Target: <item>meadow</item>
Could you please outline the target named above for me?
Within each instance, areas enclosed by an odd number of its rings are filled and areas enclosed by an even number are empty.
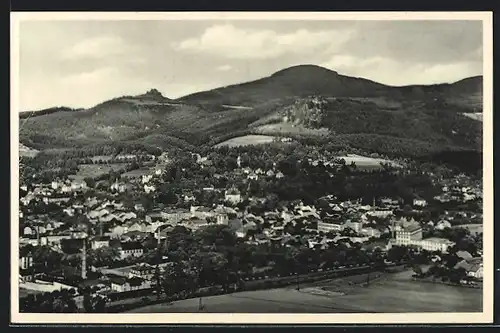
[[[118,163],[116,164],[108,164],[104,165],[94,164],[83,164],[79,165],[79,171],[74,175],[70,175],[69,178],[73,180],[80,181],[88,177],[91,178],[95,178],[107,174],[112,170],[117,171],[125,167],[126,164],[122,163]]]
[[[244,136],[236,137],[225,141],[218,144],[215,147],[227,146],[232,147],[240,146],[253,145],[272,143],[275,139],[275,137],[274,136],[262,135],[246,135]]]
[[[381,163],[389,163],[393,166],[395,167],[399,167],[401,166],[391,161],[379,158],[375,158],[362,156],[353,154],[349,154],[346,156],[341,156],[342,159],[345,160],[346,164],[351,164],[353,161],[358,168],[367,169],[376,169],[381,168]]]
[[[308,292],[308,287],[326,287],[330,286],[334,289],[339,286],[338,279],[302,286],[302,290],[296,291],[295,286],[268,290],[248,291],[202,298],[205,309],[200,311],[211,313],[355,313],[391,313],[414,312],[482,312],[482,290],[438,284],[421,283],[411,280],[411,271],[397,272],[374,282],[367,286],[352,287],[344,294],[319,295],[313,292]],[[132,310],[133,313],[151,313],[198,312],[199,298],[179,301],[169,304],[158,304]]]

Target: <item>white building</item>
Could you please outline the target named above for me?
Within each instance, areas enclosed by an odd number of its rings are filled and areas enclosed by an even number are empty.
[[[343,230],[343,226],[341,224],[322,222],[318,222],[317,228],[318,232],[326,232],[324,233],[333,232],[338,232],[342,230]]]
[[[422,240],[422,228],[418,224],[414,223],[403,227],[399,230],[396,231],[396,245],[401,245],[406,246],[415,245]]]
[[[121,245],[119,249],[120,255],[120,256],[122,260],[130,256],[139,257],[143,255],[143,248],[141,244],[140,243],[130,242],[124,242],[126,243],[121,243]]]
[[[236,204],[240,203],[242,199],[241,196],[240,192],[235,188],[231,188],[231,189],[225,191],[225,200],[231,203],[232,204]]]
[[[437,238],[434,237],[430,238],[423,239],[417,244],[415,245],[419,245],[422,249],[433,252],[434,251],[439,251],[444,253],[448,252],[448,249],[455,244],[455,243],[447,239],[441,238]]]
[[[426,207],[427,205],[427,201],[422,199],[414,199],[413,202],[413,206],[416,207]]]

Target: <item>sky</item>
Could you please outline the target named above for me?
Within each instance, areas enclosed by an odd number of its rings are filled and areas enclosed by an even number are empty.
[[[212,20],[128,21],[95,21],[21,21],[19,28],[19,85],[20,107],[21,111],[36,110],[55,106],[90,107],[106,100],[120,96],[141,94],[152,88],[158,89],[165,97],[175,98],[196,92],[261,78],[290,66],[302,64],[315,64],[334,70],[343,75],[362,77],[390,85],[428,84],[454,82],[467,77],[482,74],[482,21],[278,21],[234,20],[216,21]]]

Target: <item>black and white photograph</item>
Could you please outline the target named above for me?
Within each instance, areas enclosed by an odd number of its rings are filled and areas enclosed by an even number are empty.
[[[493,230],[492,13],[355,12],[351,13],[200,13],[39,13],[11,13],[12,58],[11,65],[11,194],[11,317],[17,323],[362,323],[493,322]]]

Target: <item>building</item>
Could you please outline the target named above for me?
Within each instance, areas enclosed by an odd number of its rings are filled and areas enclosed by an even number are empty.
[[[322,221],[318,222],[317,227],[318,232],[326,232],[324,233],[333,232],[338,232],[342,230],[343,228],[344,227],[340,224],[334,223],[320,222]]]
[[[191,206],[190,213],[191,211],[191,217],[195,217],[199,219],[205,219],[208,217],[213,217],[217,214],[213,210],[207,207],[199,206]]]
[[[143,247],[140,243],[136,242],[122,242],[119,247],[120,257],[122,260],[126,258],[131,256],[138,257],[142,256],[144,251]]]
[[[450,247],[456,244],[448,239],[434,237],[430,238],[427,238],[422,240],[418,243],[414,244],[420,247],[422,249],[433,252],[436,251],[442,252],[444,253],[448,252],[449,247]]]
[[[414,223],[403,227],[399,230],[396,231],[396,245],[401,245],[406,246],[415,245],[415,243],[421,241],[423,236],[422,235],[422,228],[416,223]]]
[[[241,195],[239,191],[235,188],[231,188],[231,189],[225,191],[225,200],[230,203],[235,205],[241,202]]]
[[[20,254],[19,267],[23,270],[25,270],[33,266],[33,259],[32,252],[26,247],[22,247],[21,246],[19,256]]]
[[[147,264],[140,264],[135,266],[130,270],[129,274],[129,278],[131,278],[135,276],[146,280],[150,280],[154,277],[156,269],[155,267]]]
[[[381,218],[385,218],[390,216],[393,215],[393,211],[391,210],[374,210],[376,211],[371,211],[367,212],[367,215],[373,217]]]
[[[143,279],[135,276],[131,278],[117,277],[111,278],[111,290],[115,292],[124,292],[136,290],[148,289],[152,287],[151,281]]]
[[[414,199],[413,201],[413,205],[414,207],[418,207],[422,208],[427,206],[427,201],[423,199]]]
[[[466,271],[468,276],[473,277],[479,279],[483,279],[483,261],[481,257],[475,257],[477,258],[473,258],[465,259],[459,262],[455,265],[454,269],[462,268]]]
[[[109,247],[110,237],[108,236],[96,236],[98,237],[94,237],[91,242],[91,247],[92,249],[96,249],[104,247]]]
[[[354,221],[348,221],[344,224],[344,228],[349,228],[353,230],[357,233],[361,232],[361,231],[363,227],[363,223],[360,221],[352,222]]]
[[[360,233],[369,237],[375,237],[377,238],[381,236],[381,232],[377,229],[370,227],[366,227],[368,228],[362,228],[360,231]]]
[[[147,193],[151,193],[156,191],[156,189],[154,185],[149,185],[145,184],[144,187],[144,191]]]
[[[229,221],[229,218],[227,214],[217,214],[216,219],[216,223],[219,224],[227,225]]]

